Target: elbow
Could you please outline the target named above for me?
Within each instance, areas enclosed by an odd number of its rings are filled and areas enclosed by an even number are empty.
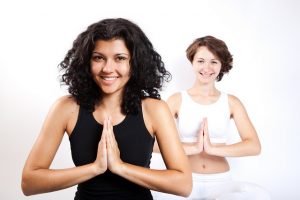
[[[187,187],[188,186],[185,186],[183,191],[181,192],[180,196],[185,197],[189,197],[190,193],[191,195],[192,187],[192,183],[191,185]]]
[[[181,185],[179,190],[180,190],[178,194],[176,194],[183,197],[187,197],[191,194],[193,185],[192,179],[192,175],[190,172],[188,175],[187,173],[185,180],[184,180],[182,185]]]
[[[254,150],[254,155],[259,155],[261,152],[261,147],[262,146],[258,145],[257,146]]]
[[[259,155],[261,152],[261,145],[260,144],[256,144],[256,145],[252,147],[251,151],[251,155],[254,156]]]
[[[244,143],[245,145],[245,149],[244,156],[255,156],[260,154],[261,152],[261,145],[259,141],[258,140],[254,140],[251,139],[243,141],[246,143]]]
[[[192,184],[188,186],[185,186],[179,195],[180,196],[185,197],[189,197],[190,193],[191,195],[192,189]]]
[[[30,192],[30,189],[28,185],[30,185],[26,182],[27,181],[23,179],[25,178],[22,178],[21,187],[22,191],[25,196],[29,196],[33,194]]]
[[[27,190],[27,189],[23,187],[23,184],[22,187],[22,191],[25,196],[29,196],[33,194],[28,191],[30,190]]]
[[[29,175],[27,175],[24,173],[23,172],[21,183],[21,187],[22,191],[25,196],[28,196],[36,194],[33,190],[32,185],[30,180]]]

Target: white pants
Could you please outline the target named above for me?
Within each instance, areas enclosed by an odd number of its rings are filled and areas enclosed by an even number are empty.
[[[152,193],[154,200],[269,200],[271,199],[268,193],[261,187],[251,183],[241,182],[235,182],[231,180],[230,172],[224,172],[226,173],[206,174],[198,174],[194,173],[192,174],[193,180],[193,189],[189,197],[186,198],[174,195],[152,191]]]

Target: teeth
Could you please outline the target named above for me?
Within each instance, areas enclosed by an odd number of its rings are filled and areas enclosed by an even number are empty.
[[[205,74],[201,73],[202,76],[210,76],[212,74]]]
[[[212,76],[214,74],[212,73],[199,73],[203,76]]]
[[[102,77],[102,79],[110,81],[110,80],[114,80],[118,77]]]

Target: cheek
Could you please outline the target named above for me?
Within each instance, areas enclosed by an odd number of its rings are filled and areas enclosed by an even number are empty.
[[[200,72],[203,67],[199,64],[197,65],[193,65],[193,71],[198,73],[199,72]]]
[[[199,70],[199,66],[198,63],[193,62],[192,65],[192,69],[195,71]]]
[[[131,68],[129,64],[122,67],[122,74],[127,77],[130,77],[131,75]]]
[[[221,65],[218,65],[215,67],[215,71],[218,73],[220,73],[221,69]]]
[[[94,64],[95,65],[91,64],[91,73],[94,75],[98,74],[100,70],[100,67]]]

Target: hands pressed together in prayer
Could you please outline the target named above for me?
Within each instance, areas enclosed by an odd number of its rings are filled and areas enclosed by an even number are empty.
[[[108,168],[112,173],[117,173],[117,170],[120,169],[120,168],[123,163],[123,162],[120,158],[120,153],[117,142],[114,135],[113,128],[111,120],[111,117],[107,117],[104,121],[102,135],[100,141],[98,145],[98,150],[96,159],[94,163],[96,167],[97,171],[97,173],[101,174],[105,172]]]
[[[197,151],[197,153],[206,152],[207,154],[211,154],[212,152],[213,146],[210,141],[208,130],[208,125],[207,118],[204,118],[201,123],[201,125],[200,129],[198,133],[198,138],[196,143],[195,144]]]

